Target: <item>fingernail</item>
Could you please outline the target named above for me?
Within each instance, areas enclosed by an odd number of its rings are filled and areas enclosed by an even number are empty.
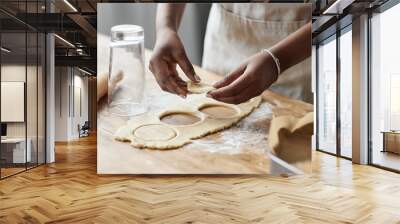
[[[197,82],[200,82],[201,80],[201,78],[196,74],[195,73],[194,77]]]
[[[207,92],[206,95],[206,97],[211,97],[212,99],[212,96],[210,92]]]

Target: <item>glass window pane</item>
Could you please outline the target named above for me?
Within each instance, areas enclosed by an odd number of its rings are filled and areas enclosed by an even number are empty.
[[[371,103],[371,119],[372,123],[371,127],[372,139],[372,163],[393,169],[400,170],[400,113],[399,109],[400,83],[400,64],[398,58],[398,52],[400,52],[400,45],[397,43],[400,38],[400,33],[393,27],[398,27],[398,21],[400,21],[400,4],[397,5],[382,13],[374,15],[371,20],[372,36],[372,69],[371,86],[372,90]]]
[[[37,156],[38,158],[37,149],[37,101],[37,78],[38,70],[37,66],[38,60],[38,51],[37,47],[38,43],[38,37],[36,32],[27,32],[27,46],[28,50],[27,61],[27,75],[26,86],[27,92],[26,97],[27,97],[26,101],[27,107],[26,106],[27,114],[27,141],[28,145],[27,149],[31,151],[27,166],[28,168],[33,167],[37,165]]]
[[[341,130],[340,134],[341,134],[340,140],[341,146],[340,145],[341,155],[350,158],[352,157],[352,34],[351,30],[341,35],[340,40],[340,104],[340,117],[341,125],[340,123]]]
[[[45,56],[46,58],[45,47],[46,40],[44,33],[39,33],[35,30],[1,12],[0,13],[1,19],[7,19],[7,23],[1,24],[0,32],[1,56],[0,64],[1,68],[1,87],[2,99],[1,108],[2,140],[0,146],[0,177],[2,178],[25,170],[45,162]],[[35,1],[9,1],[5,2],[1,1],[0,6],[13,14],[34,13],[43,13],[45,9],[45,0]],[[4,96],[6,100],[2,100]]]
[[[333,40],[323,44],[318,47],[318,108],[317,107],[318,115],[318,149],[324,151],[332,153],[336,153],[336,42],[335,37],[332,37]]]
[[[30,158],[28,159],[27,166],[29,168],[37,166],[38,162],[38,137],[37,139],[38,131],[38,66],[38,34],[35,30],[27,29],[27,69],[26,92],[27,90],[26,99],[26,107],[27,119],[26,123],[27,127],[27,150],[30,151]],[[39,10],[38,1],[33,1],[31,2],[27,2],[26,13],[37,13]],[[33,17],[32,19],[37,19],[37,17]],[[31,21],[35,23],[37,21]]]
[[[25,170],[26,161],[31,157],[29,155],[30,151],[26,151],[26,131],[25,108],[26,73],[26,32],[21,32],[17,33],[1,33],[1,46],[9,50],[6,51],[2,50],[1,65],[1,121],[3,128],[1,143],[1,154],[2,178]]]
[[[38,147],[38,164],[42,164],[45,163],[45,80],[46,82],[45,75],[45,62],[46,58],[45,45],[46,43],[45,34],[39,33],[38,52],[38,79],[37,77],[38,85]]]

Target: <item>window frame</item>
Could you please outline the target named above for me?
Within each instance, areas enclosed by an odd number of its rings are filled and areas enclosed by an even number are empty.
[[[319,90],[319,86],[320,81],[319,78],[320,77],[319,70],[319,48],[322,43],[327,43],[331,41],[336,41],[336,62],[335,60],[336,66],[336,152],[334,153],[328,151],[320,148],[319,137],[320,136],[319,131],[320,131],[318,127],[320,119],[319,117],[319,113],[316,113],[316,150],[318,151],[349,160],[353,158],[342,155],[341,144],[341,132],[340,105],[341,101],[340,93],[341,70],[340,63],[341,58],[340,55],[340,37],[348,32],[352,32],[352,22],[347,22],[343,27],[337,28],[336,32],[317,42],[316,45],[316,69],[315,67],[316,73],[316,99],[315,106],[318,110],[320,102],[319,95],[320,88]],[[346,17],[341,19],[349,21],[347,20],[351,17]],[[337,23],[341,23],[340,19]]]
[[[368,30],[367,34],[368,42],[368,70],[367,68],[368,74],[367,73],[368,81],[368,109],[367,113],[368,119],[368,144],[367,161],[368,165],[379,168],[385,170],[397,173],[400,173],[400,170],[374,163],[373,160],[373,141],[372,118],[372,89],[373,91],[372,84],[372,63],[373,65],[372,58],[372,40],[373,42],[372,33],[372,20],[375,14],[379,14],[383,13],[388,10],[397,5],[400,4],[400,0],[388,0],[383,4],[375,8],[368,11]]]
[[[24,137],[25,141],[25,164],[24,169],[5,176],[3,176],[2,169],[3,169],[0,165],[0,181],[7,178],[40,166],[47,163],[47,109],[47,73],[47,46],[48,42],[47,37],[47,32],[40,31],[15,17],[0,6],[0,11],[18,22],[22,23],[23,30],[15,31],[15,33],[20,33],[25,35],[25,76],[24,111],[25,133]],[[28,34],[32,34],[36,36],[36,59],[34,63],[36,67],[35,71],[36,79],[36,90],[34,94],[36,94],[36,122],[34,122],[36,126],[36,136],[31,137],[36,139],[37,142],[36,147],[36,161],[33,163],[27,162],[28,132],[27,100],[28,68]],[[39,112],[39,83],[38,79],[39,71],[38,67],[39,65],[39,49],[42,54],[41,56],[44,61],[41,72],[42,78],[42,84],[44,89],[42,93],[43,98],[41,107],[42,107],[44,114],[40,119],[43,124],[43,142],[42,149],[43,155],[41,155],[43,161],[39,163]],[[40,0],[34,0],[30,2],[36,3],[36,12],[39,13],[39,2],[44,2]],[[0,82],[1,80],[1,70],[3,59],[2,61],[2,56],[0,53]],[[2,33],[10,33],[7,31],[0,30],[0,46],[2,39]],[[27,5],[28,1],[27,0],[21,2],[25,3],[25,17],[27,12]],[[39,41],[41,42],[43,50],[39,48]],[[39,34],[43,34],[41,39],[39,39]],[[1,145],[0,143],[0,159],[1,157]],[[46,7],[45,12],[48,12],[48,7]]]

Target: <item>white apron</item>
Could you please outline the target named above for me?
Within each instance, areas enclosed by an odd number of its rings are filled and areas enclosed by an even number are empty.
[[[311,4],[305,3],[281,4],[283,3],[214,3],[211,9],[208,21],[204,44],[202,67],[221,75],[225,75],[237,67],[247,58],[265,48],[269,48],[310,21],[311,21]],[[290,97],[308,102],[312,102],[311,84],[311,59],[309,58],[290,68],[281,74],[278,80],[269,89],[273,91]]]

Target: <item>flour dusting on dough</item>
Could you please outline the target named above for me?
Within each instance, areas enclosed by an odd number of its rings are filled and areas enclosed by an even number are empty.
[[[268,103],[263,102],[261,105],[248,116],[234,126],[219,133],[217,140],[211,136],[200,139],[193,142],[193,146],[197,149],[205,150],[214,153],[219,153],[236,154],[243,153],[243,149],[250,146],[254,146],[254,149],[260,146],[265,146],[265,151],[268,151],[268,142],[267,135],[269,128],[269,122],[272,116],[272,112]]]

